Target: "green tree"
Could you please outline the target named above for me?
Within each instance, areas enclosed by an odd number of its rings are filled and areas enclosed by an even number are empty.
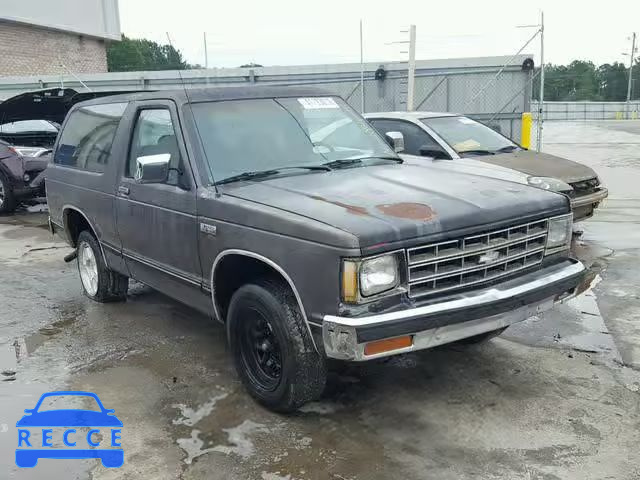
[[[162,45],[146,39],[135,39],[129,38],[123,35],[121,41],[117,42],[112,42],[107,49],[108,72],[136,71],[155,70],[181,70],[191,68],[184,60],[180,51],[167,44]]]
[[[603,101],[621,101],[626,100],[627,87],[628,83],[628,69],[623,63],[615,62],[612,64],[604,64],[598,67],[597,73],[600,87],[600,95]]]
[[[579,60],[575,60],[568,65],[545,65],[545,100],[550,101],[567,101],[600,100],[600,84],[597,70],[593,62]],[[539,81],[536,79],[533,90],[533,98],[539,98]]]

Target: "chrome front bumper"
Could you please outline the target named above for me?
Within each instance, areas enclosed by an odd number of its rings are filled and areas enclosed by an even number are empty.
[[[571,205],[572,209],[573,209],[585,206],[597,204],[608,197],[608,189],[604,187],[593,193],[571,199]]]
[[[557,302],[574,296],[578,286],[583,282],[586,270],[580,261],[568,259],[561,262],[491,286],[450,297],[438,303],[430,303],[402,310],[359,317],[344,317],[329,315],[323,317],[323,341],[326,355],[331,358],[354,361],[364,361],[386,356],[433,347],[499,329],[524,320],[550,308]],[[369,342],[397,337],[412,335],[412,346],[373,355],[365,355],[365,346]]]

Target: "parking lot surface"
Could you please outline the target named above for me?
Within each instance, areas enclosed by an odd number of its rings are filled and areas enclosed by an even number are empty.
[[[544,150],[593,166],[610,190],[610,197],[594,218],[580,226],[585,232],[575,240],[575,253],[592,269],[592,288],[584,295],[542,316],[510,328],[500,337],[480,346],[451,346],[348,368],[332,374],[324,398],[287,417],[266,411],[246,396],[227,354],[224,329],[210,319],[139,284],[133,285],[127,303],[97,304],[82,296],[75,263],[62,262],[70,248],[48,235],[45,212],[36,206],[0,221],[0,478],[7,472],[11,478],[46,478],[251,479],[275,480],[324,479],[627,479],[640,479],[640,194],[640,122],[546,123]],[[95,392],[123,423],[122,435],[125,463],[120,469],[106,469],[96,460],[41,460],[33,470],[15,467],[16,421],[45,391],[76,390]]]

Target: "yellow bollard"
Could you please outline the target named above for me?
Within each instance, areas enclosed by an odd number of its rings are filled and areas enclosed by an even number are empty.
[[[623,118],[623,112],[616,112],[616,120],[622,120]]]
[[[533,120],[531,112],[523,112],[522,115],[521,138],[520,145],[526,149],[530,149],[531,145],[531,138],[532,124]]]
[[[638,111],[633,111],[631,115],[631,119],[633,120],[637,120],[638,118]]]

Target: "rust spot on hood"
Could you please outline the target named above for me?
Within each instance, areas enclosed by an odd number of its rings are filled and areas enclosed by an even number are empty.
[[[377,205],[376,208],[385,215],[400,218],[415,220],[428,221],[434,218],[437,214],[430,206],[419,203],[395,203],[391,204],[385,204]]]
[[[369,215],[367,209],[360,206],[356,206],[337,201],[329,200],[325,198],[318,196],[311,196],[313,199],[322,201],[344,208],[348,212],[352,214],[357,215],[364,216]]]

